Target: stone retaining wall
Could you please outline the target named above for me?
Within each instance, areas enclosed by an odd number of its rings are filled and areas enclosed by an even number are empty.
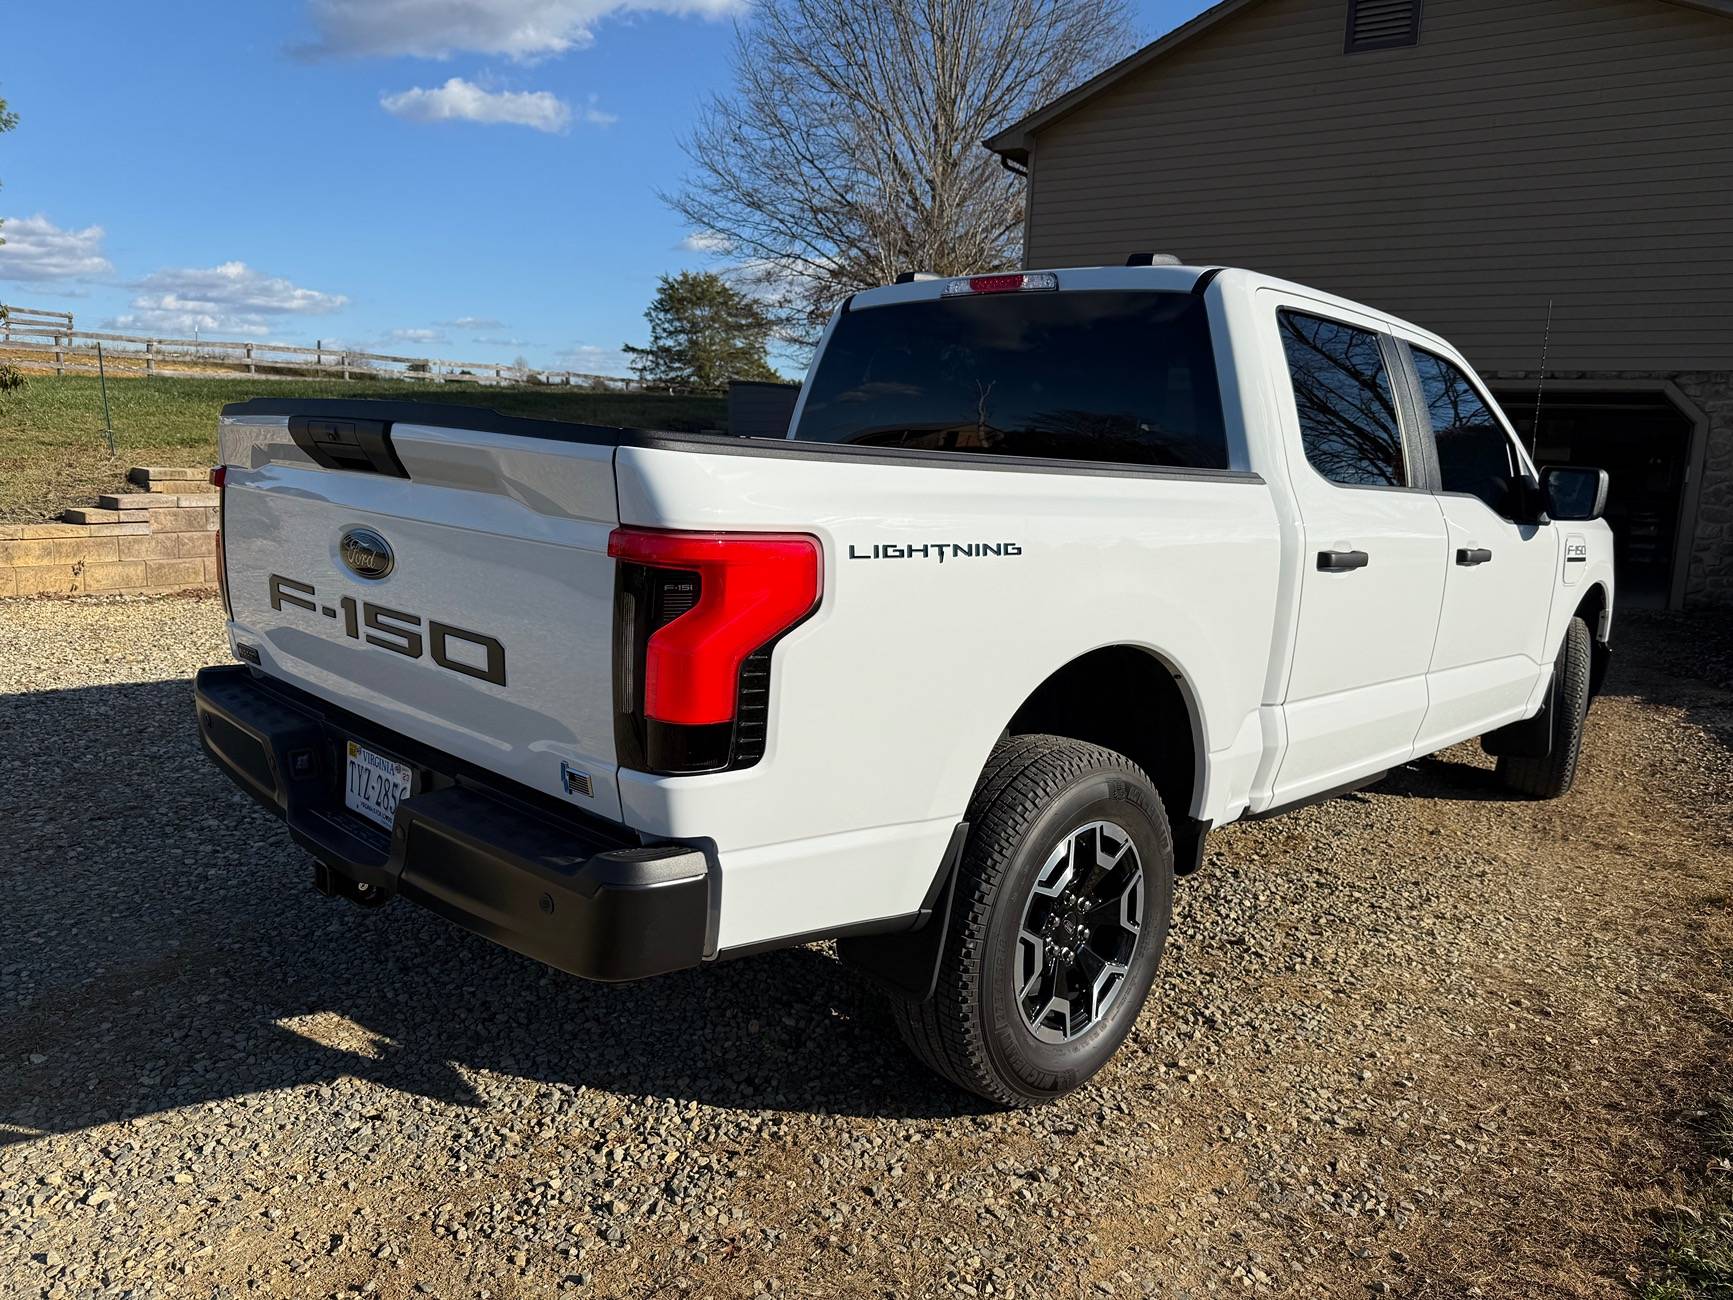
[[[1709,429],[1703,475],[1700,486],[1690,571],[1687,582],[1686,601],[1688,608],[1711,604],[1733,605],[1733,373],[1688,373],[1675,376],[1676,386],[1707,415]]]
[[[90,593],[161,593],[213,587],[217,584],[216,540],[219,498],[208,486],[206,469],[142,466],[129,472],[129,479],[144,491],[103,496],[96,507],[68,509],[60,522],[0,526],[0,597]]]

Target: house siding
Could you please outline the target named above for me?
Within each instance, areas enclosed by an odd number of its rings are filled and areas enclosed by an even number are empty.
[[[1037,132],[1031,159],[1026,265],[1117,264],[1132,250],[1173,251],[1194,264],[1234,264],[1284,276],[1381,307],[1450,338],[1483,370],[1534,370],[1552,302],[1549,371],[1726,372],[1733,369],[1733,19],[1653,0],[1426,0],[1418,46],[1343,54],[1347,0],[1262,0],[1110,87]]]

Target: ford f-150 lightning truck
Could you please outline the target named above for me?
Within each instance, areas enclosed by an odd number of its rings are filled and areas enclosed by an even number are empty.
[[[1576,466],[1538,470],[1471,365],[1443,339],[1377,310],[1244,270],[1169,265],[1147,255],[1128,266],[905,280],[852,296],[832,315],[785,438],[646,432],[504,416],[463,405],[265,398],[227,407],[220,428],[224,595],[236,664],[202,670],[195,694],[204,747],[312,853],[318,888],[372,906],[400,895],[533,958],[592,980],[632,979],[823,938],[886,990],[913,1052],[955,1083],[1009,1106],[1060,1096],[1092,1075],[1131,1031],[1166,942],[1174,878],[1198,866],[1208,830],[1358,787],[1413,759],[1478,736],[1513,796],[1552,797],[1569,789],[1606,656],[1614,591],[1604,472]]]

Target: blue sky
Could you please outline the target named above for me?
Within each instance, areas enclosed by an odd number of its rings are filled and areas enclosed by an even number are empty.
[[[0,90],[23,121],[0,141],[0,302],[75,311],[80,327],[159,335],[331,342],[369,350],[620,372],[620,342],[644,339],[643,313],[659,274],[710,264],[655,192],[676,186],[686,164],[677,143],[707,93],[725,89],[735,0],[296,0],[148,5],[97,0],[77,5],[8,5]],[[1203,0],[1134,0],[1139,38],[1150,39],[1204,7]]]

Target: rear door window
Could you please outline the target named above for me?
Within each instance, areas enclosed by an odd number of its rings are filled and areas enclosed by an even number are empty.
[[[848,311],[839,318],[818,363],[793,438],[811,441],[1195,468],[1226,468],[1230,460],[1205,303],[1190,293],[1135,291],[1026,291],[958,296]]]
[[[1499,515],[1512,520],[1517,512],[1521,472],[1511,441],[1498,419],[1463,371],[1451,363],[1413,346],[1410,350],[1421,388],[1421,396],[1437,448],[1441,491],[1475,495]]]
[[[1326,479],[1343,485],[1393,487],[1407,486],[1407,468],[1392,382],[1384,357],[1379,333],[1289,310],[1278,312],[1279,329],[1294,393],[1304,451],[1308,462]]]

